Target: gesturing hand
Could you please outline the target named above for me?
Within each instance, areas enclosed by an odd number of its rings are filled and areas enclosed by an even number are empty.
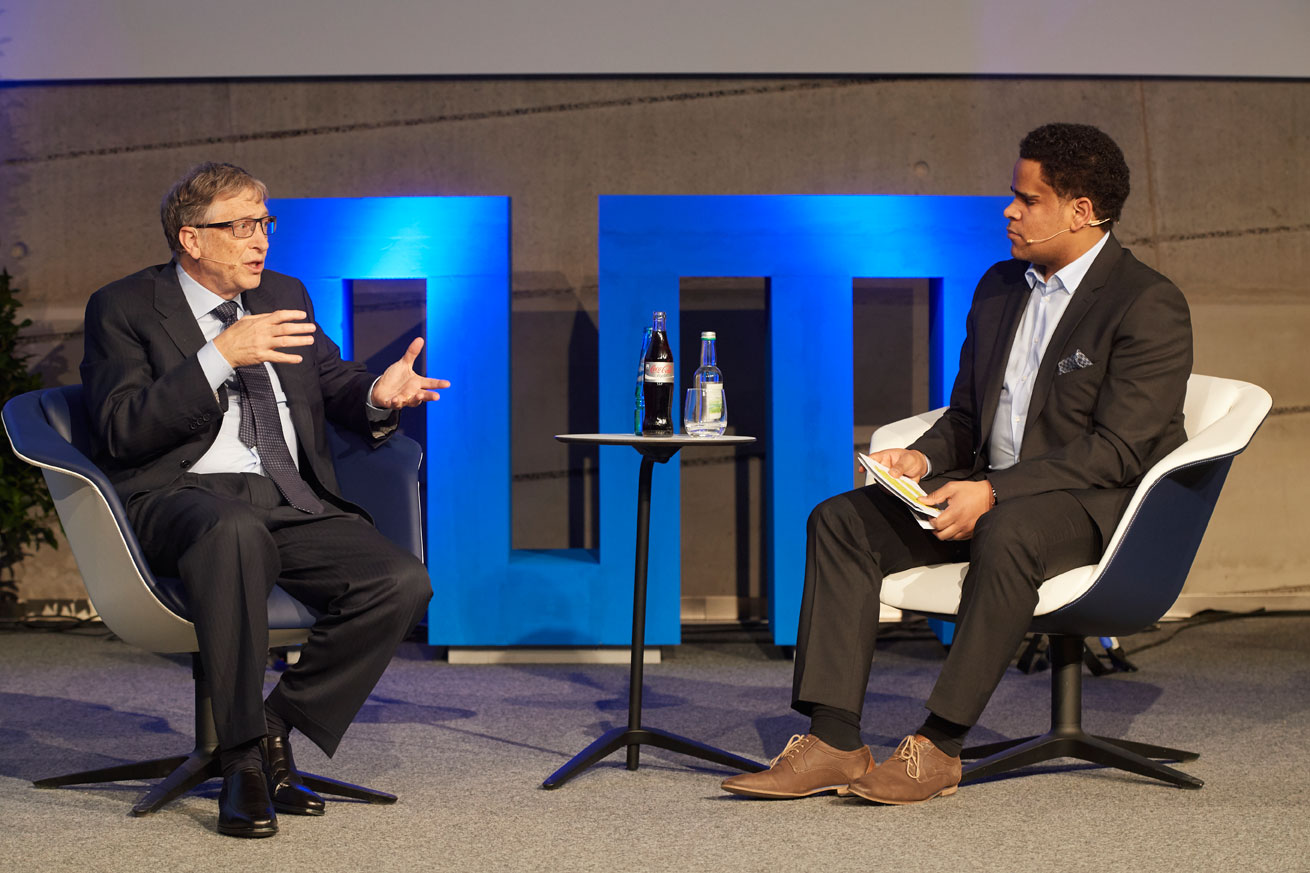
[[[281,348],[312,345],[316,325],[306,321],[306,312],[297,310],[278,310],[270,313],[248,314],[222,331],[214,340],[215,346],[229,364],[235,368],[264,362],[287,363],[300,363],[302,356],[277,350]]]
[[[977,520],[992,507],[992,488],[986,480],[976,481],[950,481],[921,499],[925,503],[935,505],[946,503],[948,507],[931,521],[940,541],[971,539]]]
[[[422,337],[413,340],[400,360],[392,364],[375,383],[371,400],[372,405],[378,408],[393,409],[417,406],[423,402],[438,400],[440,396],[435,389],[451,387],[448,380],[423,377],[414,371],[413,365],[424,344]]]

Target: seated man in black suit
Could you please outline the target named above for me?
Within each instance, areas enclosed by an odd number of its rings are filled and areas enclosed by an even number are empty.
[[[1106,134],[1088,125],[1052,124],[1031,131],[1021,143],[1012,181],[1013,199],[1004,211],[1013,259],[993,265],[977,285],[948,410],[914,445],[873,455],[894,473],[923,481],[931,504],[948,504],[929,532],[920,528],[906,508],[876,485],[839,495],[819,504],[809,518],[805,583],[797,644],[792,707],[811,717],[810,733],[789,743],[766,772],[731,777],[722,784],[728,792],[757,797],[800,797],[833,790],[888,804],[916,803],[957,791],[963,737],[981,713],[1025,634],[1043,581],[1072,568],[1096,562],[1143,473],[1184,440],[1183,401],[1193,359],[1188,307],[1178,288],[1123,249],[1110,231],[1129,192],[1129,172],[1120,149]],[[926,564],[968,561],[953,644],[929,700],[927,718],[888,760],[877,767],[860,737],[860,721],[873,653],[883,575]]]
[[[277,831],[275,812],[321,816],[324,801],[299,780],[287,736],[294,727],[331,755],[398,646],[419,621],[432,594],[423,563],[379,534],[361,509],[340,498],[325,430],[327,418],[380,444],[396,429],[399,408],[434,400],[449,383],[414,373],[421,337],[379,377],[340,357],[337,345],[315,328],[309,296],[300,281],[263,269],[275,220],[266,210],[267,187],[238,167],[207,162],[190,170],[164,197],[160,216],[174,259],[114,282],[96,292],[87,303],[82,381],[97,444],[97,460],[113,481],[153,570],[182,579],[194,619],[202,664],[211,683],[223,780],[218,829],[229,836],[268,837]],[[266,600],[274,583],[321,613],[300,656],[265,700],[262,693],[268,645]]]

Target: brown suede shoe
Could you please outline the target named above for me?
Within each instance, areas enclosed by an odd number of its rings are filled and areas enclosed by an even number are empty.
[[[962,774],[961,759],[943,753],[927,739],[919,735],[905,737],[891,757],[873,771],[850,784],[849,791],[865,799],[879,803],[900,805],[918,803],[940,796],[948,796],[956,793]]]
[[[780,755],[774,758],[769,769],[761,772],[736,775],[724,781],[721,786],[726,792],[753,797],[773,799],[803,797],[834,790],[841,795],[848,794],[847,786],[854,780],[872,771],[875,765],[867,745],[850,752],[837,750],[812,735],[793,735]]]

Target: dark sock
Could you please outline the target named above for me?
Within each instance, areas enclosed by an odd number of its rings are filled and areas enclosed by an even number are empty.
[[[861,748],[864,744],[860,735],[860,714],[827,705],[814,704],[811,714],[811,733],[825,743],[841,751],[853,751]]]
[[[258,738],[234,747],[219,750],[219,757],[222,774],[225,778],[242,769],[263,770],[263,761]]]
[[[288,737],[292,726],[270,707],[266,704],[265,708],[266,728],[268,736]]]
[[[917,733],[929,740],[942,752],[952,757],[959,757],[962,751],[965,734],[970,730],[970,726],[953,723],[931,712]]]

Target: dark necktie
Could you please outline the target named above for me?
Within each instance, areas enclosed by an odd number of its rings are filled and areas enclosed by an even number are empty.
[[[244,445],[256,448],[265,471],[291,506],[310,514],[319,514],[325,508],[295,467],[284,438],[273,387],[265,365],[260,363],[235,368],[242,400],[239,438]],[[223,322],[225,329],[236,322],[238,307],[234,301],[228,301],[212,310]]]

